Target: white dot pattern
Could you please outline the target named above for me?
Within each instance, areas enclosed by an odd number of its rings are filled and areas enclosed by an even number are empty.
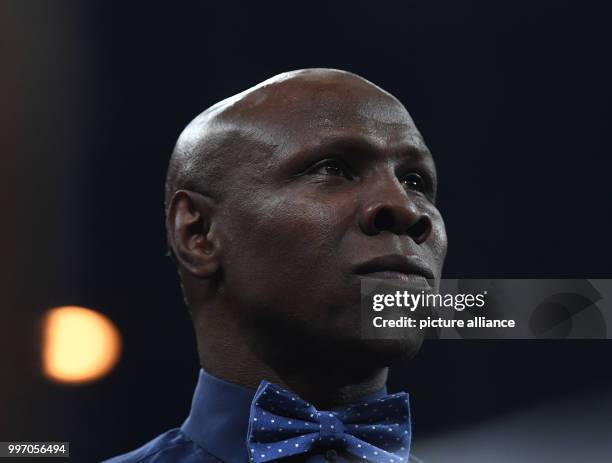
[[[376,463],[408,463],[411,436],[409,402],[408,393],[400,393],[389,395],[374,401],[338,407],[331,411],[318,410],[313,406],[292,393],[263,380],[252,402],[247,442],[251,463],[262,463],[300,454],[306,454],[312,450],[340,449],[359,458]]]

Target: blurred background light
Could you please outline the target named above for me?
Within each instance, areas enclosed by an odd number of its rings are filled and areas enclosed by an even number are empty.
[[[108,373],[115,365],[120,357],[121,347],[121,338],[118,330],[108,318],[98,312],[86,308],[71,306],[49,309],[44,320],[42,361],[44,374],[51,380],[70,383],[89,382],[100,378]]]

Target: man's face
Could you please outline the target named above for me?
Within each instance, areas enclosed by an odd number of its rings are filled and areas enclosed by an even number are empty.
[[[360,282],[367,277],[396,278],[414,285],[422,285],[427,277],[439,280],[447,244],[443,220],[435,205],[436,175],[432,157],[407,112],[397,101],[363,81],[325,82],[288,83],[236,110],[241,130],[272,149],[253,148],[228,175],[226,195],[218,217],[223,243],[222,267],[226,302],[249,326],[264,327],[270,336],[286,335],[288,341],[300,339],[346,347],[370,349],[410,356],[419,349],[422,338],[415,334],[400,342],[360,340]]]

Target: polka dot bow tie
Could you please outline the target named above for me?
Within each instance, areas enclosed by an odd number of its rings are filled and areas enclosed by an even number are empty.
[[[251,405],[247,444],[251,463],[262,463],[319,450],[342,450],[364,462],[387,463],[404,463],[408,461],[411,438],[411,432],[408,394],[402,392],[364,403],[356,403],[337,408],[333,411],[321,411],[292,393],[266,381],[262,381],[255,395]]]

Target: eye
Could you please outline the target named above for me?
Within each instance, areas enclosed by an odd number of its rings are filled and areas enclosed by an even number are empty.
[[[347,170],[341,163],[335,160],[331,159],[329,160],[321,161],[311,169],[310,174],[321,174],[331,176],[344,177],[351,180],[351,176]]]
[[[412,190],[418,191],[424,193],[426,188],[425,183],[423,179],[419,174],[415,173],[411,173],[403,177],[400,181],[403,185]]]

